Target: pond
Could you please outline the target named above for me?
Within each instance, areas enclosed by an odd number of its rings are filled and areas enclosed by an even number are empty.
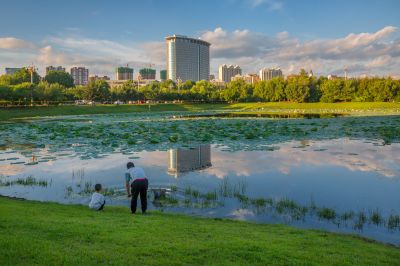
[[[400,245],[400,149],[399,138],[400,118],[396,116],[380,117],[355,117],[296,119],[270,118],[182,117],[187,114],[168,113],[151,115],[146,114],[100,115],[53,118],[0,125],[0,195],[38,200],[88,204],[94,184],[101,183],[105,189],[108,204],[129,206],[129,201],[124,190],[124,174],[126,162],[132,161],[144,168],[149,177],[151,190],[166,192],[164,196],[154,201],[154,193],[149,193],[151,209],[184,213],[219,218],[230,218],[265,223],[284,223],[299,227],[323,229],[336,232],[355,233],[381,241]]]

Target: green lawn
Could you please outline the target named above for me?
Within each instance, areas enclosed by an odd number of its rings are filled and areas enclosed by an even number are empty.
[[[400,265],[400,249],[353,236],[328,233],[323,231],[298,229],[283,225],[263,225],[237,221],[208,219],[154,212],[146,216],[139,214],[133,216],[129,214],[128,208],[107,206],[104,212],[94,212],[84,206],[14,200],[0,197],[0,265],[159,265],[265,265],[269,264],[298,265]]]
[[[0,108],[0,121],[2,121],[19,118],[28,118],[48,116],[73,115],[95,114],[118,113],[143,112],[147,112],[151,111],[155,112],[166,111],[196,111],[220,108],[227,106],[226,104],[155,104],[150,106],[146,104],[140,105],[111,105],[81,106],[70,105],[60,106],[47,106],[25,107]]]
[[[150,106],[146,104],[140,105],[107,105],[85,106],[51,106],[47,107],[41,106],[36,107],[4,108],[0,108],[0,121],[4,121],[19,118],[30,118],[48,116],[73,115],[95,114],[116,113],[144,112],[181,111],[188,111],[229,110],[238,111],[244,113],[281,113],[283,114],[295,112],[304,113],[333,113],[363,115],[375,115],[400,114],[400,103],[385,103],[379,102],[363,103],[295,103],[279,102],[281,103],[249,103],[227,104],[154,104]]]

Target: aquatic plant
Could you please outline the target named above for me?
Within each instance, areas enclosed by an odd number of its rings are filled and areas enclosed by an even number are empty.
[[[317,214],[320,219],[333,220],[335,219],[337,215],[335,210],[331,208],[327,208],[326,207],[318,209],[317,210]]]
[[[353,211],[348,211],[344,212],[344,213],[340,215],[340,219],[343,221],[347,221],[348,220],[353,219],[353,218],[355,214]]]
[[[379,211],[377,210],[375,210],[371,212],[370,215],[369,219],[371,223],[376,225],[377,226],[378,226],[383,223],[383,219]]]
[[[208,201],[216,201],[218,199],[218,195],[216,190],[212,190],[214,191],[211,191],[201,195],[204,198]]]
[[[242,118],[234,119],[221,117],[210,119],[206,117],[186,118],[172,120],[167,118],[170,114],[155,113],[145,117],[141,114],[121,114],[112,117],[104,115],[92,117],[90,127],[84,122],[72,119],[62,119],[50,121],[35,121],[35,127],[31,127],[32,123],[11,123],[2,125],[0,132],[0,139],[8,139],[17,144],[29,142],[38,147],[43,147],[45,143],[50,145],[49,153],[55,153],[57,158],[63,154],[77,156],[87,159],[94,158],[104,151],[116,151],[128,148],[133,148],[137,151],[158,149],[164,150],[173,145],[183,145],[188,144],[224,142],[228,150],[236,150],[244,147],[248,150],[260,150],[260,141],[266,146],[291,140],[302,140],[307,133],[307,138],[314,139],[328,139],[346,137],[368,139],[381,139],[386,143],[400,142],[400,120],[387,117],[363,117],[353,118],[306,120],[302,119],[286,120],[279,119],[275,120],[260,118]],[[128,124],[125,119],[137,122]]]
[[[387,228],[392,231],[396,229],[397,228],[399,228],[400,230],[400,217],[399,215],[391,214],[390,215],[387,221]]]
[[[267,199],[261,198],[256,198],[254,199],[250,199],[251,204],[256,207],[259,208],[266,207],[267,203]]]
[[[363,227],[367,220],[367,216],[365,215],[364,211],[360,211],[356,217],[356,221],[355,219],[353,228],[356,230],[362,231]]]
[[[238,199],[240,203],[244,204],[242,205],[247,205],[249,202],[249,198],[245,195],[239,193],[235,193],[234,196],[234,197]]]
[[[0,186],[11,186],[15,185],[30,186],[37,186],[46,187],[48,186],[48,182],[47,180],[43,180],[37,179],[31,175],[24,178],[20,178],[22,177],[12,180],[8,180],[4,178],[4,177],[0,179]]]
[[[280,214],[290,211],[292,211],[299,208],[300,207],[295,201],[285,198],[278,200],[275,205],[276,211]]]

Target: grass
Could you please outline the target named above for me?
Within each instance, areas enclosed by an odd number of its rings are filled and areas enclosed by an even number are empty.
[[[299,103],[278,102],[274,103],[248,103],[226,104],[151,104],[150,112],[175,111],[190,111],[194,112],[199,111],[222,110],[233,110],[245,113],[304,113],[319,113],[358,114],[362,113],[373,114],[396,114],[400,113],[400,103],[373,102],[369,103],[354,102],[346,103]],[[85,106],[52,106],[22,107],[4,108],[0,109],[0,121],[3,121],[20,118],[31,118],[47,116],[75,115],[94,114],[120,113],[143,112],[149,112],[149,104],[143,104],[141,105],[107,105]],[[174,136],[171,139],[172,142],[176,141]]]
[[[303,264],[316,265],[399,265],[400,249],[355,236],[323,232],[324,231],[298,229],[283,225],[265,225],[220,219],[206,219],[181,215],[152,212],[148,215],[130,215],[128,208],[106,206],[105,212],[93,212],[85,206],[12,200],[7,198],[0,198],[0,256],[2,265],[126,265],[138,263],[142,265],[202,265],[206,264],[223,265],[264,265],[268,264],[293,265]]]

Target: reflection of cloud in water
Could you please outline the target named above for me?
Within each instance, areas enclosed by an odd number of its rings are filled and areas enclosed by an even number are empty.
[[[255,215],[253,211],[248,209],[237,209],[233,211],[227,216],[229,217],[241,220],[246,220],[250,217],[254,217]]]
[[[21,165],[12,165],[8,164],[10,165],[0,165],[0,174],[6,176],[19,174],[19,173],[23,172],[23,168],[24,169]]]
[[[276,170],[284,174],[290,174],[290,170],[294,167],[304,164],[319,165],[332,165],[346,168],[352,171],[356,171],[377,172],[383,176],[393,178],[399,175],[400,155],[400,146],[397,144],[382,146],[374,146],[372,150],[370,144],[357,140],[341,139],[337,140],[308,142],[306,147],[304,143],[294,142],[282,143],[279,150],[271,151],[249,151],[234,153],[230,153],[217,150],[213,152],[213,161],[214,167],[206,171],[220,178],[222,178],[232,173],[238,176],[244,176]]]
[[[201,171],[219,178],[223,178],[230,175],[247,176],[275,171],[285,174],[290,174],[293,167],[304,165],[329,166],[343,167],[352,171],[376,172],[386,177],[399,177],[400,169],[400,144],[395,144],[383,146],[378,146],[358,140],[338,139],[339,140],[290,142],[279,144],[280,149],[272,151],[250,151],[228,152],[222,151],[216,148],[212,149],[213,167]],[[149,169],[158,168],[167,170],[168,164],[168,151],[153,151],[149,152],[145,151],[127,155],[118,153],[109,155],[103,158],[82,160],[78,157],[59,157],[56,161],[42,162],[34,166],[11,165],[6,161],[0,163],[0,173],[4,175],[14,175],[37,170],[55,175],[69,176],[73,170],[85,169],[87,173],[92,172],[96,173],[109,171],[113,172],[117,171],[122,177],[128,161],[134,161],[136,165]],[[39,151],[40,157],[53,154]],[[6,157],[20,156],[18,152],[11,154]],[[139,158],[128,159],[132,156]]]

